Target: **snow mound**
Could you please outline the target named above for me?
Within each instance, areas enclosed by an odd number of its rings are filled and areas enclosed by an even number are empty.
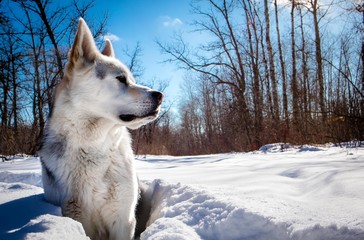
[[[44,240],[53,239],[65,239],[76,240],[91,239],[87,237],[81,223],[69,218],[57,216],[47,214],[43,215],[28,223],[24,228],[33,228],[33,230],[26,230],[29,232],[24,239]],[[47,231],[42,230],[47,228]]]
[[[339,228],[335,225],[332,225],[327,227],[323,227],[318,224],[314,226],[304,230],[298,231],[293,233],[290,239],[297,240],[360,240],[364,239],[364,233],[354,229],[355,230],[344,227]]]
[[[247,211],[232,204],[215,198],[205,191],[196,189],[178,184],[174,185],[165,183],[160,180],[156,180],[149,186],[155,189],[151,200],[152,206],[151,216],[148,224],[150,225],[146,230],[147,233],[153,229],[158,229],[163,228],[163,223],[173,220],[176,220],[190,227],[199,235],[199,239],[278,239],[288,239],[286,224],[275,224],[269,219]],[[176,224],[176,233],[179,229],[181,224]],[[147,238],[142,234],[142,240],[155,238]],[[173,237],[165,237],[162,239],[176,239]]]
[[[316,151],[323,151],[323,149],[315,146],[308,145],[304,145],[300,147],[299,148],[299,152],[303,152]]]
[[[185,240],[196,240],[201,239],[194,230],[194,229],[188,226],[182,222],[176,219],[170,218],[160,218],[145,231],[141,235],[140,240],[162,239]]]
[[[62,217],[60,208],[49,203],[44,200],[43,189],[35,186],[19,182],[11,183],[0,183],[0,239],[15,240],[23,239],[30,240],[69,239],[79,240],[88,239],[81,224],[78,222],[66,217]]]
[[[72,219],[65,217],[56,216],[48,214],[44,214],[32,220],[20,228],[9,232],[18,236],[23,234],[23,239],[28,240],[40,240],[59,239],[80,240],[85,240],[91,238],[87,237],[81,223],[77,222]]]
[[[274,153],[278,152],[282,152],[288,149],[294,147],[290,144],[286,143],[276,143],[272,144],[268,144],[264,145],[258,149],[261,151],[265,153],[269,152]]]
[[[7,171],[3,171],[5,172],[0,172],[0,182],[11,183],[19,182],[40,187],[44,186],[42,184],[42,178],[41,173],[28,172],[24,173],[15,173]]]
[[[262,146],[259,150],[260,151],[264,153],[276,153],[288,151],[294,151],[298,148],[298,152],[303,152],[318,151],[322,151],[325,149],[316,146],[308,145],[296,146],[286,143],[275,143],[271,144],[267,144]]]
[[[337,240],[357,240],[364,239],[364,232],[357,229],[355,230],[344,227],[338,228],[335,224],[325,227],[321,226],[317,224],[302,230],[294,231],[290,224],[284,222],[278,223],[267,217],[246,210],[231,203],[218,199],[214,197],[204,190],[196,189],[178,184],[168,184],[160,180],[156,180],[149,184],[148,192],[153,191],[152,198],[150,199],[152,206],[151,215],[147,225],[147,229],[141,234],[141,240],[161,239],[165,240],[186,239],[215,239],[264,240],[268,239],[273,240],[320,240],[324,239]]]
[[[38,227],[46,225],[39,223],[45,220],[41,218],[38,223],[33,221],[44,215],[50,214],[58,216],[61,215],[60,209],[46,202],[43,195],[43,189],[32,185],[21,183],[0,183],[0,239],[16,240],[25,238],[29,232],[46,232],[53,229],[53,226],[45,227]]]

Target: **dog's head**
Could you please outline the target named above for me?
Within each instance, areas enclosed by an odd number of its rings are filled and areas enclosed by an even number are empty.
[[[136,84],[133,75],[125,65],[115,58],[113,48],[111,42],[106,39],[104,49],[100,52],[97,48],[92,34],[84,20],[80,19],[76,36],[72,47],[68,56],[68,62],[65,73],[64,79],[58,88],[56,94],[56,98],[63,93],[66,98],[76,109],[93,117],[106,118],[116,121],[130,128],[135,129],[155,119],[159,113],[163,95],[159,92],[151,89],[147,87]]]

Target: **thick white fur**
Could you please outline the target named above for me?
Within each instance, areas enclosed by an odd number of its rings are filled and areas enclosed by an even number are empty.
[[[126,128],[136,128],[154,119],[157,114],[147,114],[153,110],[159,111],[160,99],[156,107],[151,96],[152,90],[136,84],[130,72],[124,65],[114,58],[114,53],[110,41],[106,42],[105,49],[100,53],[97,49],[90,31],[85,23],[81,18],[75,41],[70,52],[64,80],[58,87],[52,113],[47,123],[43,140],[39,153],[43,168],[43,182],[46,200],[62,207],[63,215],[73,218],[82,223],[87,235],[93,239],[132,239],[134,235],[135,223],[135,209],[138,199],[138,183],[133,161],[134,157],[132,152],[130,135]],[[124,121],[119,118],[120,114],[131,114],[140,116],[131,121]],[[128,86],[123,86],[115,77],[123,73],[127,78]]]

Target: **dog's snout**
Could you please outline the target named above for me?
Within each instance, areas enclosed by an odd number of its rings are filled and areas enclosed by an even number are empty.
[[[162,93],[157,91],[153,91],[151,94],[154,100],[155,99],[157,102],[159,106],[162,102],[163,96],[163,95]]]

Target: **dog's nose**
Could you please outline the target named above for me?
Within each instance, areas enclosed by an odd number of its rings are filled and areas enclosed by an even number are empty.
[[[160,105],[162,103],[163,95],[162,93],[157,91],[153,91],[151,94],[153,98],[157,101],[158,105]]]

